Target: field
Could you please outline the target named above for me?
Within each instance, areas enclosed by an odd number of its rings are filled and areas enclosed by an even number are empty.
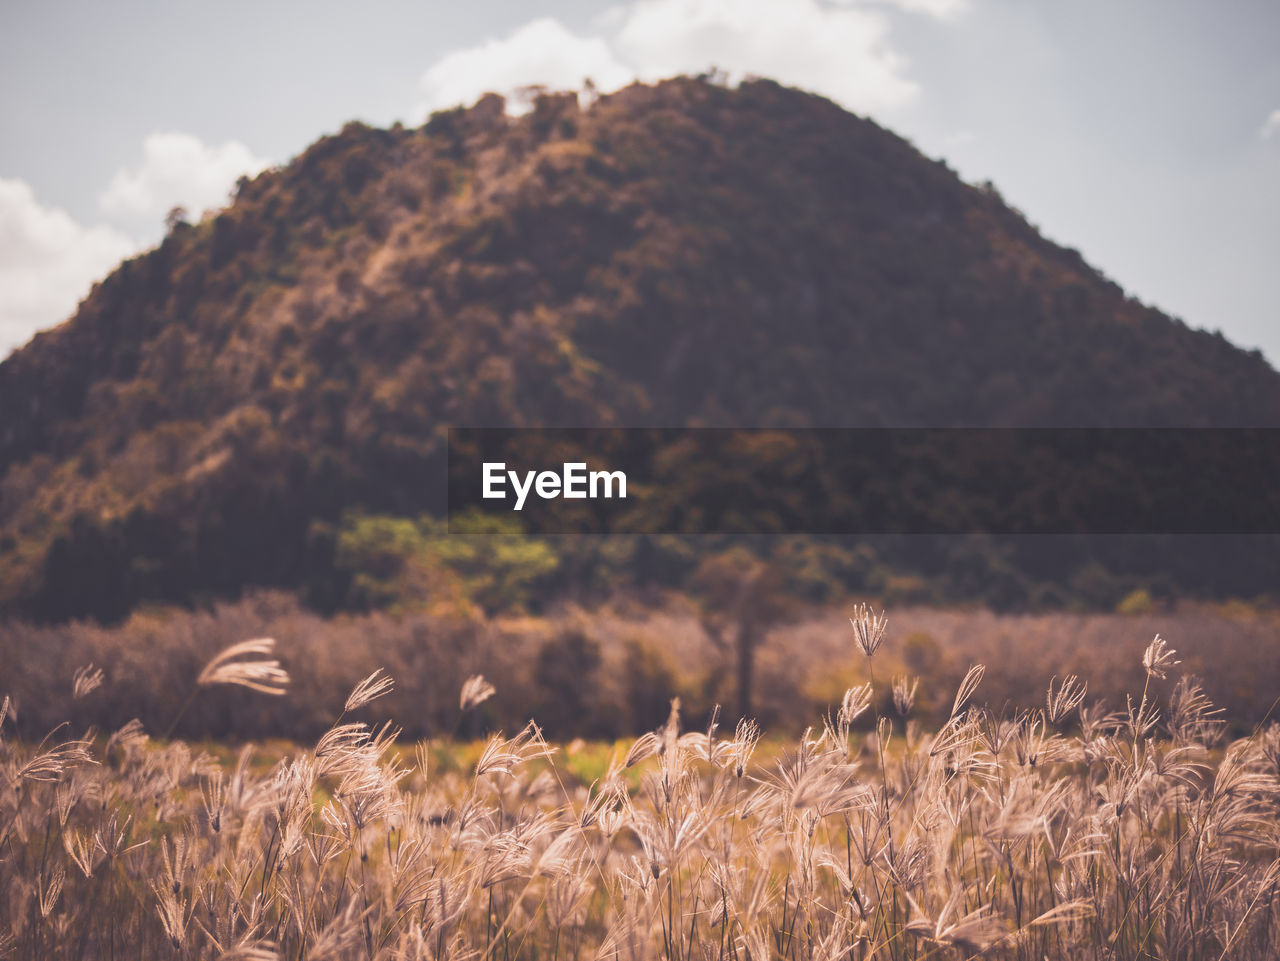
[[[195,612],[144,609],[114,628],[82,623],[47,626],[0,622],[0,696],[10,695],[17,710],[9,730],[25,741],[38,741],[57,724],[115,730],[136,717],[150,734],[235,742],[275,737],[313,743],[329,727],[355,681],[380,668],[396,678],[396,690],[369,706],[361,719],[374,725],[393,720],[409,738],[480,737],[491,730],[515,731],[534,717],[550,738],[615,740],[655,729],[665,721],[672,697],[680,697],[688,727],[703,727],[717,704],[736,712],[736,635],[731,624],[716,643],[695,605],[679,595],[654,604],[625,598],[591,610],[567,606],[538,617],[487,618],[446,611],[321,618],[285,594],[265,593]],[[1223,708],[1233,736],[1247,734],[1268,717],[1280,688],[1280,612],[1237,605],[1183,606],[1130,615],[1058,613],[999,615],[987,611],[894,607],[887,642],[877,656],[879,710],[892,714],[890,684],[895,675],[921,678],[913,716],[931,730],[946,722],[952,693],[973,663],[986,664],[983,699],[997,710],[1040,707],[1049,679],[1074,674],[1089,684],[1090,697],[1123,709],[1125,696],[1144,685],[1141,650],[1158,632],[1180,651],[1180,671],[1200,678],[1210,699]],[[768,630],[754,649],[755,678],[751,714],[770,735],[795,737],[841,701],[844,690],[870,680],[866,659],[851,646],[847,606],[806,611]],[[291,680],[287,695],[272,699],[233,689],[188,701],[193,679],[218,650],[252,637],[271,637]],[[479,672],[501,692],[459,722],[456,697],[464,679]],[[79,698],[71,698],[71,673],[91,663],[104,670],[105,684]],[[1170,684],[1156,687],[1167,698]]]
[[[1280,728],[1263,717],[1241,738],[1184,671],[1190,658],[1158,637],[1134,648],[1122,674],[1113,660],[1098,661],[1104,687],[1132,678],[1133,687],[1107,708],[1078,677],[1059,674],[1030,706],[1003,705],[1000,676],[1010,664],[972,665],[945,691],[939,671],[915,681],[897,672],[919,630],[886,632],[880,616],[860,608],[835,639],[845,654],[828,674],[862,674],[801,734],[764,740],[755,721],[687,723],[675,702],[654,730],[617,746],[551,742],[534,723],[463,746],[403,742],[399,728],[371,720],[404,690],[377,669],[335,704],[314,747],[246,744],[240,751],[165,738],[165,728],[128,722],[99,732],[59,727],[46,738],[16,737],[9,700],[0,755],[0,955],[14,958],[885,958],[1273,958],[1278,942]],[[169,730],[248,704],[287,705],[302,659],[284,663],[274,642],[235,643],[196,666],[177,690]],[[503,689],[473,674],[450,696],[453,734],[502,704]],[[36,708],[72,712],[110,693],[107,672],[85,667],[67,678],[64,701]],[[986,639],[1001,637],[1001,624],[986,623]]]

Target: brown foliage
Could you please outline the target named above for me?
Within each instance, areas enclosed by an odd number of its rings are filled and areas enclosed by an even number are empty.
[[[93,291],[73,318],[0,363],[0,605],[48,619],[124,616],[138,601],[234,595],[246,585],[312,586],[329,576],[323,531],[348,507],[405,514],[438,509],[442,425],[1216,425],[1280,423],[1280,378],[1259,358],[1135,303],[1073,253],[1047,242],[992,191],[971,187],[894,135],[819,98],[758,80],[735,89],[688,78],[622,90],[580,111],[571,95],[543,95],[525,118],[507,119],[497,98],[436,115],[421,129],[378,130],[352,123],[287,164],[241,184],[231,207],[195,225],[177,225],[158,248],[124,263]]]

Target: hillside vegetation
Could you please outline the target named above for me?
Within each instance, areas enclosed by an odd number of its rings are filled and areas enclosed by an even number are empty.
[[[1260,357],[1136,303],[1072,251],[1049,243],[991,188],[972,187],[895,135],[820,98],[760,80],[729,89],[698,78],[630,87],[582,108],[574,95],[542,95],[527,116],[508,118],[498,97],[435,115],[421,128],[378,130],[353,123],[284,166],[240,183],[230,206],[193,224],[177,223],[160,246],[123,264],[91,293],[73,318],[0,363],[0,609],[44,619],[121,617],[143,600],[186,602],[235,595],[248,585],[277,585],[345,604],[351,577],[336,560],[345,513],[412,516],[440,508],[444,429],[450,425],[734,425],[747,426],[1280,425],[1280,377]]]

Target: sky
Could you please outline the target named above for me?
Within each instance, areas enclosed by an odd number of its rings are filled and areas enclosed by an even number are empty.
[[[1130,294],[1196,327],[1213,330],[1280,363],[1280,5],[1271,0],[1131,0],[636,0],[614,3],[477,0],[428,3],[403,0],[255,2],[9,1],[0,11],[0,356],[71,315],[82,296],[119,261],[160,241],[166,212],[180,204],[196,215],[223,206],[237,177],[286,161],[353,118],[378,125],[421,123],[431,111],[532,84],[579,90],[587,77],[603,92],[640,80],[721,68],[732,80],[755,74],[822,94],[896,132],[973,183],[989,180],[1050,239],[1073,248]]]

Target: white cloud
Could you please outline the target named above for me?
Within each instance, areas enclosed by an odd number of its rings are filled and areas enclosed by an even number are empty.
[[[736,79],[753,73],[826,95],[852,109],[868,111],[900,105],[915,95],[916,85],[905,76],[905,60],[888,44],[889,21],[882,12],[859,6],[830,7],[812,0],[642,0],[632,6],[617,36],[617,45],[640,76],[649,79],[719,67]]]
[[[489,91],[510,95],[524,85],[542,84],[555,89],[578,89],[588,77],[603,91],[615,90],[631,81],[635,75],[616,58],[604,38],[577,36],[554,19],[542,18],[524,25],[503,39],[490,39],[476,46],[459,50],[444,56],[421,76],[420,86],[425,98],[421,113],[473,102]]]
[[[0,358],[27,341],[36,331],[59,323],[70,315],[93,282],[104,276],[123,258],[137,251],[137,244],[124,234],[105,226],[84,227],[63,210],[39,204],[30,186],[21,180],[0,178]]]
[[[1280,109],[1276,109],[1270,113],[1260,128],[1259,133],[1260,138],[1264,140],[1269,140],[1280,134]]]
[[[969,0],[880,0],[880,2],[896,7],[911,13],[925,14],[940,19],[948,20],[957,18],[969,10]]]
[[[165,213],[180,204],[197,216],[207,208],[223,206],[238,176],[259,172],[267,164],[236,141],[210,147],[187,133],[153,133],[144,140],[142,162],[135,170],[119,169],[98,201],[101,208],[117,226],[85,226],[62,210],[41,204],[28,184],[20,180],[0,178],[0,358],[25,342],[36,332],[67,319],[93,283],[162,232]]]
[[[118,169],[100,200],[101,209],[108,214],[146,223],[157,231],[169,209],[181,205],[198,217],[203,211],[222,207],[227,203],[230,190],[241,175],[258,173],[268,162],[254,156],[246,146],[236,141],[210,147],[193,135],[177,132],[151,133],[144,142],[142,164],[134,170]]]
[[[425,96],[424,111],[473,102],[486,91],[509,95],[524,85],[540,84],[559,89],[578,89],[588,76],[601,91],[612,91],[636,78],[650,80],[717,67],[736,80],[753,73],[826,95],[850,109],[869,112],[900,106],[916,95],[917,87],[907,74],[907,63],[891,44],[889,6],[946,20],[966,11],[969,0],[884,0],[880,3],[816,0],[634,0],[608,10],[596,20],[593,35],[577,35],[552,18],[536,19],[506,36],[452,52],[425,71],[419,84]]]

